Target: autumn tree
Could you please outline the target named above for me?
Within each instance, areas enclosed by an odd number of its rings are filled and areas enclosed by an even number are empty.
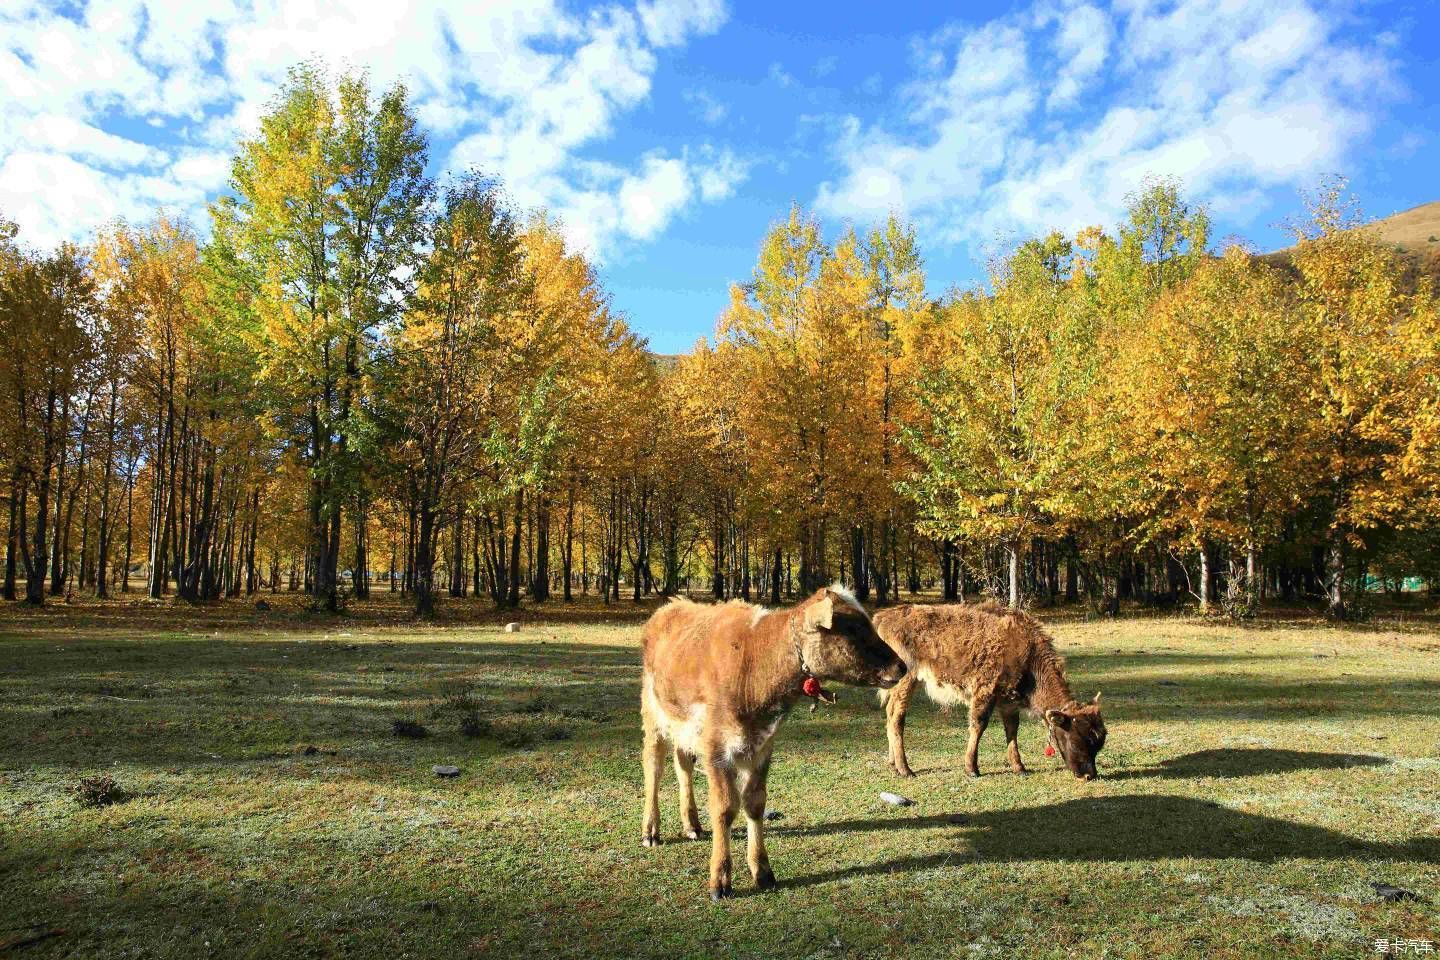
[[[430,185],[424,174],[427,144],[415,121],[404,85],[397,85],[374,98],[364,75],[344,75],[334,83],[319,69],[306,64],[293,70],[255,136],[243,142],[232,168],[231,195],[214,204],[215,243],[246,294],[242,317],[259,360],[259,375],[283,435],[304,452],[312,483],[310,510],[315,601],[329,609],[337,608],[343,510],[353,508],[362,519],[367,499],[357,445],[364,436],[364,390],[379,328],[401,310],[403,277],[414,267]],[[354,566],[359,572],[368,566],[361,544]]]
[[[1148,314],[1148,321],[1117,345],[1116,383],[1127,411],[1138,420],[1130,434],[1145,452],[1157,502],[1148,536],[1182,540],[1200,556],[1199,602],[1203,611],[1212,604],[1211,543],[1225,542],[1245,557],[1246,589],[1256,589],[1260,549],[1279,535],[1281,521],[1300,505],[1309,487],[1309,419],[1305,391],[1313,379],[1305,347],[1309,339],[1283,276],[1235,246],[1218,259],[1202,264],[1185,283],[1171,288]]]
[[[852,567],[860,597],[867,597],[872,583],[879,598],[898,599],[898,560],[900,531],[909,516],[898,486],[913,466],[901,444],[900,434],[911,413],[912,398],[908,389],[912,367],[905,362],[904,345],[931,316],[922,257],[913,227],[892,215],[866,235],[864,255],[867,260],[868,303],[863,315],[868,374],[866,399],[861,408],[875,418],[870,435],[874,442],[875,471],[861,496],[866,506],[868,527],[863,533],[858,526],[852,530]]]
[[[6,271],[0,291],[0,340],[15,347],[0,357],[0,381],[3,385],[5,430],[11,467],[11,540],[15,542],[26,582],[25,598],[29,604],[43,604],[47,572],[54,573],[56,543],[65,517],[64,476],[74,402],[94,355],[91,327],[96,309],[95,294],[84,251],[66,243],[49,255],[23,255]],[[7,583],[7,592],[13,595],[14,587]]]
[[[990,291],[975,291],[953,297],[942,307],[940,323],[947,346],[942,363],[927,371],[917,390],[919,421],[906,435],[909,448],[921,466],[906,488],[919,504],[922,529],[941,539],[956,537],[1001,543],[1007,555],[1007,589],[1011,605],[1019,605],[1021,552],[1026,539],[1049,528],[1045,499],[1060,485],[1067,463],[1060,435],[1067,359],[1066,329],[1055,323],[1063,290],[1061,270],[1069,255],[1069,244],[1057,234],[1042,241],[1028,243],[993,268]]]
[[[1403,515],[1424,493],[1406,480],[1422,481],[1424,475],[1402,465],[1433,406],[1434,364],[1434,303],[1427,286],[1415,292],[1407,288],[1404,269],[1395,252],[1362,230],[1343,181],[1330,181],[1310,201],[1310,220],[1295,227],[1298,243],[1293,252],[1300,305],[1315,367],[1307,399],[1314,422],[1312,441],[1325,520],[1328,607],[1333,617],[1346,617],[1346,572],[1349,555],[1364,545],[1363,533]]]
[[[532,287],[524,267],[519,228],[504,206],[496,185],[471,175],[446,188],[429,229],[428,253],[420,268],[414,299],[389,337],[378,417],[393,424],[391,453],[395,467],[414,488],[414,508],[417,514],[413,588],[417,615],[430,616],[434,609],[433,573],[440,528],[464,521],[459,509],[485,458],[494,427],[486,418],[486,401],[497,389],[493,359],[504,324],[526,305]]]

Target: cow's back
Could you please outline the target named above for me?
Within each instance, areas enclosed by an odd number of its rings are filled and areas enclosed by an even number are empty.
[[[643,640],[644,672],[667,705],[683,709],[695,703],[715,703],[734,700],[739,692],[735,687],[743,679],[745,654],[751,642],[751,622],[757,608],[745,603],[700,604],[678,598],[657,611],[646,624]]]
[[[1043,631],[1025,614],[995,605],[948,604],[944,605],[907,605],[877,612],[873,619],[878,633],[921,678],[928,676],[947,686],[969,691],[977,686],[1017,689],[1026,676],[1036,642],[1045,642]]]

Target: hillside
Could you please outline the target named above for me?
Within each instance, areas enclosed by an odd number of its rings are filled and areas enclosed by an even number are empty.
[[[1360,229],[1373,234],[1383,241],[1394,245],[1411,254],[1424,255],[1440,249],[1440,200],[1421,205],[1374,222]]]
[[[1366,224],[1358,229],[1373,235],[1383,242],[1392,245],[1411,258],[1424,272],[1433,274],[1440,273],[1440,201],[1433,201]],[[1276,265],[1287,266],[1293,246],[1263,255],[1262,259]]]

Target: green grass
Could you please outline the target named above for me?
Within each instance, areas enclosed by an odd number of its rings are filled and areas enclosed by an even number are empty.
[[[781,731],[770,786],[770,851],[781,889],[754,896],[737,844],[737,899],[716,905],[704,893],[708,844],[680,841],[672,780],[662,790],[664,847],[639,845],[638,617],[632,610],[530,611],[520,634],[503,634],[500,621],[463,606],[438,626],[410,625],[387,598],[346,618],[307,616],[284,597],[268,614],[237,603],[191,612],[140,603],[35,612],[8,608],[0,620],[0,953],[23,957],[360,956],[734,956],[755,957],[1366,956],[1374,937],[1440,940],[1440,637],[1432,621],[1385,621],[1350,630],[1277,617],[1246,627],[1184,619],[1053,620],[1078,693],[1102,689],[1109,732],[1100,781],[1082,785],[1042,756],[1042,731],[1027,719],[1020,733],[1031,776],[1009,774],[997,723],[983,741],[981,780],[962,777],[963,719],[921,703],[909,722],[914,781],[896,781],[885,769],[882,715],[869,691],[842,691],[839,707],[795,714]],[[76,798],[80,780],[108,773],[128,799],[91,807]],[[1407,887],[1429,902],[1383,902],[1371,882]],[[397,718],[421,723],[429,736],[406,740],[391,733]],[[880,790],[898,790],[917,802],[904,810],[881,804]],[[431,774],[438,763],[462,768],[453,781]]]

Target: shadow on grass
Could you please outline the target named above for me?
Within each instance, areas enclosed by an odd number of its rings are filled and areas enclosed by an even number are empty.
[[[66,644],[0,637],[0,739],[7,768],[54,763],[81,765],[115,761],[170,765],[204,758],[253,759],[311,742],[342,749],[373,749],[386,739],[393,716],[442,701],[457,684],[471,687],[483,705],[503,710],[542,694],[560,708],[606,714],[609,722],[584,730],[587,736],[605,740],[631,736],[635,730],[640,658],[639,646],[550,640],[542,633],[454,635],[436,631],[419,640],[390,641],[383,631],[348,639],[186,636],[135,641],[80,633]],[[1276,683],[1261,676],[1212,676],[1162,688],[1130,675],[1114,685],[1106,678],[1134,656],[1098,653],[1084,657],[1086,679],[1106,687],[1108,716],[1150,720],[1337,719],[1429,713],[1440,694],[1440,683],[1422,679],[1396,681],[1335,677],[1319,683]],[[1120,771],[1119,778],[1245,775],[1366,765],[1374,761],[1338,754],[1221,750],[1176,758],[1156,768]],[[1164,654],[1165,662],[1215,666],[1239,656]],[[880,730],[869,690],[846,694],[863,702],[865,722]],[[916,719],[936,710],[924,702]]]
[[[1116,677],[1104,657],[1092,657],[1086,673],[1072,672],[1072,682],[1078,693],[1098,688],[1104,691],[1104,716],[1132,720],[1189,722],[1286,721],[1304,720],[1329,721],[1375,717],[1433,716],[1435,703],[1440,699],[1440,682],[1424,679],[1388,680],[1334,676],[1309,682],[1282,682],[1260,675],[1216,675],[1188,678],[1183,683],[1161,684],[1149,678],[1128,674]],[[913,699],[911,717],[931,715],[942,718],[947,712],[924,697]],[[963,706],[949,711],[948,718],[937,720],[964,729],[966,714]]]
[[[1230,778],[1287,773],[1308,770],[1330,770],[1381,766],[1387,762],[1386,758],[1374,755],[1300,751],[1280,749],[1232,749],[1223,748],[1199,751],[1162,761],[1157,767],[1129,769],[1104,774],[1107,781],[1143,778],[1181,778],[1214,777]]]
[[[32,765],[90,766],[118,762],[163,768],[219,760],[244,763],[288,754],[307,742],[339,750],[342,756],[428,756],[427,749],[454,749],[460,715],[473,708],[484,714],[542,714],[583,718],[575,734],[619,736],[622,718],[638,706],[639,649],[632,647],[550,641],[458,638],[405,643],[205,639],[162,640],[139,643],[93,640],[59,647],[29,641],[0,643],[0,769],[19,769]],[[391,720],[416,714],[438,734],[433,746],[400,748],[391,737]],[[462,695],[475,706],[446,707],[447,699]]]
[[[775,834],[818,835],[896,830],[934,830],[947,832],[935,842],[936,852],[816,873],[782,881],[782,886],[804,887],[859,876],[887,874],[985,862],[1126,862],[1189,858],[1212,860],[1233,859],[1268,863],[1285,859],[1357,858],[1440,864],[1440,837],[1418,837],[1397,843],[1372,842],[1320,827],[1234,810],[1209,801],[1169,795],[1129,795],[1072,800],[1051,805],[968,814],[913,817],[882,817],[772,830]]]

